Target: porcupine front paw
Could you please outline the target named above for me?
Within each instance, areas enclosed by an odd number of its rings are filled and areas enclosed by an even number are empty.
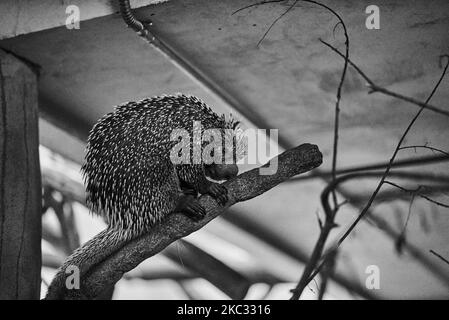
[[[210,195],[216,199],[223,205],[225,205],[228,200],[227,189],[223,185],[216,183],[211,182],[208,186],[206,193]]]

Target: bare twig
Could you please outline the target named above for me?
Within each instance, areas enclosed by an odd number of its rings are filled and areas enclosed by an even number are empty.
[[[345,41],[345,62],[343,67],[339,84],[337,90],[335,107],[334,130],[332,165],[332,179],[335,180],[336,176],[336,170],[338,146],[339,126],[340,103],[341,99],[341,93],[344,82],[346,76],[349,58],[349,39],[346,26],[338,13],[334,10],[326,5],[316,1],[310,0],[300,0],[303,2],[311,3],[326,9],[334,15],[338,19],[338,23],[334,26],[333,33],[338,25],[342,25],[344,31]],[[289,8],[271,23],[271,24],[257,44],[258,47],[276,23],[293,8],[294,8],[299,0],[295,0]],[[233,14],[252,7],[280,1],[264,1],[249,5],[239,9],[232,13]],[[337,198],[336,193],[334,190],[332,194],[334,202],[334,206],[337,206]]]
[[[407,227],[411,216],[413,204],[416,194],[417,193],[412,193],[411,198],[409,203],[408,212],[403,228],[396,241],[396,248],[398,253],[401,254],[403,246],[406,242],[406,237]]]
[[[440,259],[444,262],[449,265],[449,260],[448,260],[433,250],[430,250],[430,254],[431,253]]]
[[[444,285],[449,289],[449,274],[441,269],[433,260],[428,257],[428,255],[423,253],[421,248],[419,248],[410,243],[404,242],[402,245],[402,250],[405,252],[411,257],[417,261],[431,273],[437,277],[441,282]],[[389,224],[386,220],[381,218],[379,215],[373,215],[372,210],[371,208],[366,218],[367,222],[377,227],[381,231],[385,233],[386,235],[392,239],[396,239],[399,235],[396,229]]]
[[[430,198],[427,196],[426,196],[419,192],[423,187],[424,186],[419,186],[415,189],[408,189],[401,186],[397,184],[387,180],[383,180],[385,181],[382,183],[387,184],[393,186],[405,192],[407,192],[413,195],[416,195],[427,200],[428,201],[442,207],[449,208],[449,205]]]
[[[325,210],[326,220],[324,226],[322,226],[320,235],[311,257],[300,279],[296,288],[292,290],[293,294],[291,299],[298,299],[308,282],[306,284],[305,282],[310,274],[314,269],[320,258],[328,235],[331,229],[335,226],[334,219],[336,213],[338,209],[337,198],[335,190],[332,190],[332,194],[334,202],[334,209]],[[341,24],[344,30],[345,40],[345,61],[340,80],[337,90],[335,107],[334,132],[332,166],[332,180],[335,181],[336,177],[336,169],[338,145],[339,121],[341,93],[345,78],[349,59],[349,39],[346,27],[343,20],[338,13],[331,8],[319,2],[311,0],[301,0],[304,2],[308,2],[324,8],[333,14],[339,21],[337,25]],[[289,8],[272,23],[261,39],[258,44],[259,45],[274,25],[278,21],[294,7],[298,1],[295,1]]]
[[[376,198],[376,203],[379,204],[383,202],[388,202],[397,200],[401,200],[405,201],[409,198],[405,192],[399,191],[384,191],[378,194]],[[430,195],[445,194],[445,191],[449,191],[449,183],[444,185],[440,185],[429,187],[423,190],[423,194]],[[371,194],[367,195],[369,196],[364,195],[356,196],[351,197],[351,203],[360,205],[361,203],[365,203],[363,199],[368,199]]]
[[[321,228],[319,236],[308,262],[295,289],[291,289],[292,295],[291,300],[298,300],[310,281],[310,276],[315,269],[322,255],[323,250],[327,239],[329,235],[331,230],[336,226],[333,220],[336,210],[331,210],[326,215],[326,219],[324,224]]]
[[[334,126],[334,137],[332,167],[331,174],[333,183],[336,179],[336,163],[338,147],[339,115],[340,110],[339,105],[341,98],[341,91],[348,63],[350,63],[368,83],[370,88],[370,93],[375,92],[379,92],[417,105],[421,107],[419,111],[408,126],[400,140],[391,158],[384,175],[383,175],[379,184],[368,203],[354,223],[338,242],[337,247],[340,245],[367,211],[384,182],[385,178],[390,170],[403,141],[414,123],[424,109],[428,109],[449,116],[449,112],[435,107],[428,104],[436,89],[444,76],[447,69],[447,65],[440,79],[428,99],[424,103],[409,97],[401,95],[378,86],[371,80],[353,63],[349,60],[349,42],[345,26],[343,21],[337,13],[327,6],[315,1],[310,1],[304,0],[304,2],[308,2],[316,4],[325,8],[333,13],[339,20],[339,24],[342,24],[345,32],[346,42],[346,51],[344,55],[331,45],[320,39],[321,42],[336,52],[345,59],[345,63],[338,89],[337,94],[336,108]],[[311,257],[296,288],[293,291],[292,299],[299,299],[301,293],[309,281],[307,274],[313,272],[321,257],[323,248],[331,229],[335,226],[334,221],[335,215],[338,209],[335,188],[331,188],[334,204],[334,209],[328,208],[323,208],[326,215],[326,222],[324,225],[320,224],[321,232],[318,240]],[[295,6],[297,2],[296,0],[291,7],[287,10],[272,23],[261,39],[258,44],[259,45],[274,25],[279,20]],[[236,11],[236,12],[252,6],[264,4],[269,2],[259,2]],[[320,267],[326,262],[326,258],[322,263]],[[327,199],[323,205],[327,204]],[[337,25],[334,28],[334,32]]]
[[[404,223],[403,233],[405,234],[409,221],[411,216],[413,204],[416,194],[412,194],[409,205],[408,212],[405,224]]]
[[[332,166],[331,172],[333,182],[336,178],[337,155],[338,147],[339,125],[339,121],[341,94],[342,89],[347,71],[349,56],[349,39],[346,26],[343,20],[338,13],[326,5],[316,1],[310,0],[303,0],[302,1],[314,4],[326,9],[338,19],[338,22],[334,28],[333,33],[338,25],[342,25],[344,31],[345,41],[345,61],[340,80],[337,90],[335,107],[334,130]],[[292,290],[293,294],[291,299],[298,299],[308,282],[304,283],[310,274],[314,269],[322,253],[323,248],[329,232],[335,225],[333,220],[338,209],[337,198],[335,190],[333,188],[332,194],[334,205],[334,209],[325,210],[326,221],[323,227],[322,225],[320,236],[310,259],[302,275],[296,288]],[[273,21],[262,37],[258,42],[257,47],[263,41],[274,25],[296,5],[299,0],[296,0],[286,11]],[[255,6],[271,3],[273,3],[272,2],[264,2],[259,2],[255,4],[247,6],[236,11],[233,14],[242,10]]]
[[[341,99],[341,95],[342,89],[346,75],[349,61],[349,37],[347,31],[346,25],[341,17],[336,11],[329,7],[319,2],[311,0],[302,0],[305,2],[309,2],[324,8],[333,14],[339,21],[334,28],[333,32],[335,32],[335,28],[339,25],[342,25],[344,33],[345,39],[345,45],[344,64],[341,75],[340,80],[337,91],[336,98],[335,108],[334,129],[333,153],[332,160],[332,170],[331,168],[333,182],[336,178],[336,173],[337,157],[338,147],[339,125],[340,103]],[[335,189],[332,193],[334,207],[337,207],[337,199]]]
[[[368,93],[372,93],[379,92],[392,97],[405,101],[418,106],[422,108],[430,110],[436,113],[444,115],[449,117],[449,111],[447,111],[442,109],[418,100],[389,90],[385,88],[375,85],[374,85],[370,87],[370,92]]]
[[[404,250],[423,265],[427,269],[437,276],[448,288],[449,286],[449,277],[446,272],[444,272],[429,259],[427,255],[423,254],[421,249],[417,248],[410,244],[404,243]],[[445,182],[444,185],[433,188],[426,189],[425,191],[430,193],[441,192],[441,188],[448,188],[447,179],[445,177],[442,181],[437,177],[427,174],[411,172],[396,172],[392,171],[388,176],[403,179],[426,180],[432,181]],[[340,186],[344,183],[352,180],[366,178],[378,178],[382,176],[384,172],[356,172],[345,175],[339,176],[335,182],[328,188],[336,188]],[[370,222],[384,232],[393,239],[397,238],[398,234],[396,230],[390,226],[387,222],[372,214],[372,208],[370,208],[367,213],[368,222]],[[352,197],[348,199],[350,203],[356,206],[363,205],[366,201],[359,198]],[[330,201],[329,197],[331,193],[328,191],[324,192],[328,202]],[[327,254],[332,255],[333,251],[329,250],[324,256],[325,259]],[[376,202],[381,195],[380,193],[376,198]],[[370,194],[368,198],[372,195]]]
[[[277,18],[274,20],[258,42],[256,46],[259,47],[260,45],[277,22],[290,11],[293,9],[299,0],[295,0],[293,4],[283,13]]]
[[[309,278],[309,282],[317,275],[325,263],[330,251],[337,250],[349,235],[364,216],[366,215],[374,201],[391,169],[393,163],[405,138],[412,127],[421,114],[426,108],[422,106],[410,122],[400,138],[398,143],[390,159],[389,164],[383,174],[376,188],[367,203],[363,208],[358,216],[343,235],[337,242],[324,256],[324,258],[320,264]],[[449,66],[449,56],[444,56],[448,58],[446,64],[440,77],[426,101],[425,104],[427,104],[431,99],[441,83],[446,73]]]
[[[335,216],[338,211],[340,207],[346,203],[346,201],[338,205],[333,208],[331,208],[328,202],[328,196],[334,188],[326,188],[321,195],[321,202],[323,209],[325,213],[325,223],[320,225],[320,233],[318,239],[312,252],[312,254],[306,266],[296,287],[291,292],[293,293],[290,300],[295,300],[299,299],[302,293],[307,286],[310,281],[310,276],[320,261],[324,248],[325,244],[330,233],[333,228],[338,227],[335,223]],[[334,180],[333,185],[337,185],[338,180]],[[337,255],[334,255],[335,260]]]
[[[449,117],[449,111],[436,107],[427,103],[431,99],[427,99],[425,103],[416,99],[393,92],[374,83],[358,66],[349,59],[348,60],[349,64],[366,80],[370,89],[369,93],[379,92],[384,94],[410,103],[418,106],[424,109],[427,109],[437,113],[442,114]],[[345,55],[332,45],[321,39],[320,40],[321,42],[342,57],[345,58]],[[444,55],[439,58],[449,58],[449,55]]]
[[[432,156],[428,156],[413,158],[398,160],[394,162],[391,166],[392,170],[394,168],[406,167],[427,164],[449,161],[449,156],[441,155],[434,155]],[[384,169],[389,166],[389,162],[383,162],[379,163],[369,164],[340,169],[337,170],[337,176],[339,175],[352,173],[359,172],[363,172]],[[318,178],[323,178],[325,179],[331,177],[332,173],[331,171],[312,171],[310,174],[302,176],[295,177],[289,180],[288,183],[296,182]]]
[[[303,264],[308,262],[310,257],[297,248],[297,247],[292,241],[288,241],[280,234],[274,231],[268,226],[264,226],[258,223],[254,222],[254,219],[250,219],[244,215],[240,214],[236,210],[231,208],[229,214],[223,215],[222,218],[236,226],[241,230],[245,232],[248,232],[253,235],[264,235],[258,239],[263,242],[264,245],[275,248],[283,254]],[[380,298],[371,290],[367,290],[366,287],[354,279],[349,280],[345,277],[335,272],[332,276],[333,283],[334,282],[360,297],[371,300]]]
[[[371,205],[381,188],[383,184],[391,169],[391,165],[394,161],[405,138],[410,130],[425,108],[421,107],[420,109],[413,118],[403,133],[396,147],[390,160],[390,165],[386,169],[370,199],[369,199],[367,204],[362,210],[360,214],[354,222],[340,239],[338,242],[338,246],[343,242],[352,231],[358,223],[363,217]],[[449,58],[445,67],[440,77],[426,101],[426,105],[433,96],[439,86],[445,75],[449,66]]]
[[[399,150],[413,149],[422,148],[426,149],[443,154],[444,155],[449,156],[449,152],[447,152],[438,148],[432,147],[433,146],[423,145],[410,145],[412,146],[408,146],[400,147]]]
[[[332,256],[329,257],[328,262],[323,268],[322,274],[321,277],[321,281],[318,296],[318,300],[322,300],[326,291],[328,283],[328,281],[331,277],[335,270],[335,268],[337,260],[338,251],[334,251]]]

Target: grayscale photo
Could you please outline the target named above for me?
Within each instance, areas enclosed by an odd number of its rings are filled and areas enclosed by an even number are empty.
[[[0,5],[0,300],[146,300],[146,309],[179,319],[238,318],[272,319],[297,311],[309,300],[449,300],[449,2],[445,0],[262,0],[1,0]]]

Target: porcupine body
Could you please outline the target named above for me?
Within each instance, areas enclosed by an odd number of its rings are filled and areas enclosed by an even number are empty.
[[[203,164],[177,165],[173,164],[170,158],[170,151],[177,142],[171,140],[172,129],[184,129],[193,137],[193,121],[199,121],[203,129],[234,129],[236,124],[234,120],[228,120],[212,111],[207,105],[194,96],[174,95],[156,97],[119,105],[116,110],[102,117],[91,130],[86,150],[85,162],[82,167],[87,194],[87,203],[91,210],[101,215],[107,222],[109,227],[73,253],[61,268],[51,285],[63,287],[64,271],[70,264],[80,267],[80,273],[102,260],[128,241],[150,231],[153,226],[175,210],[181,194],[180,185],[184,182],[197,191],[206,178]],[[58,298],[58,294],[54,296],[46,298]]]
[[[205,175],[201,165],[184,165],[175,167],[170,158],[170,151],[178,141],[171,141],[172,129],[183,128],[193,137],[193,121],[199,121],[204,129],[231,128],[232,123],[227,123],[224,117],[218,115],[197,98],[192,96],[178,95],[176,96],[161,96],[121,105],[113,112],[108,114],[98,121],[92,130],[89,137],[85,162],[82,168],[84,174],[87,193],[87,201],[91,208],[103,216],[109,225],[130,234],[131,237],[144,230],[148,230],[174,209],[179,195],[179,178],[194,185]]]

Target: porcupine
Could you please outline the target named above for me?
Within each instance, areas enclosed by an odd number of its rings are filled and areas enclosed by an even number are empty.
[[[173,212],[182,212],[194,219],[201,219],[205,214],[205,210],[196,200],[198,194],[209,194],[223,204],[227,202],[227,189],[216,182],[208,180],[206,176],[215,180],[227,180],[237,175],[238,169],[235,162],[244,154],[244,141],[241,136],[240,123],[231,117],[227,119],[224,115],[219,116],[203,102],[194,96],[180,95],[161,96],[123,104],[116,107],[115,111],[107,114],[96,123],[90,132],[86,149],[85,161],[82,167],[86,189],[88,207],[94,212],[102,216],[107,223],[107,228],[74,252],[60,268],[48,291],[47,299],[57,299],[63,297],[66,268],[71,265],[78,266],[81,277],[87,269],[98,263],[133,239],[151,231],[152,227]],[[221,163],[194,163],[174,164],[170,156],[170,151],[179,141],[171,138],[174,129],[184,129],[189,133],[190,137],[194,136],[194,121],[199,121],[202,130],[218,129],[222,135],[222,141],[232,138],[231,151],[224,149],[230,147],[222,143],[223,150],[232,156],[232,162],[220,155]],[[205,144],[211,141],[201,141],[201,151]],[[191,151],[189,161],[194,161]],[[191,139],[193,150],[195,141]]]

